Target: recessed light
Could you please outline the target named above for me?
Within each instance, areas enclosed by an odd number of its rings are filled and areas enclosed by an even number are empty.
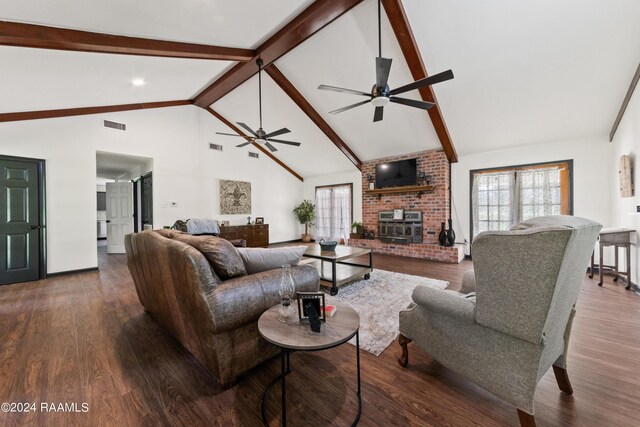
[[[133,85],[136,86],[143,86],[145,84],[145,80],[140,78],[138,79],[134,79],[132,82]]]

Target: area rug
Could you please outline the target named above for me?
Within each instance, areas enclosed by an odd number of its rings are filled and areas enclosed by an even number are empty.
[[[334,300],[348,304],[356,310],[360,317],[360,348],[378,356],[392,343],[399,333],[399,312],[410,304],[413,290],[417,285],[425,285],[440,289],[445,289],[449,282],[434,279],[380,270],[374,270],[371,274],[369,280],[358,280],[341,286],[336,296],[327,296],[327,304]],[[348,342],[355,346],[355,337]]]

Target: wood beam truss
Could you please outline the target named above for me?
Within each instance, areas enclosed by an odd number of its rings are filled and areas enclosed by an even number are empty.
[[[426,68],[423,61],[401,0],[381,0],[384,8],[393,29],[411,73],[414,80],[419,80],[428,76]],[[437,105],[427,110],[437,135],[450,163],[454,163],[458,161],[457,154],[439,106],[434,92],[431,86],[420,88],[419,92],[423,101],[435,103]]]
[[[180,58],[237,61],[249,61],[256,55],[253,50],[168,41],[106,34],[6,21],[0,21],[0,45],[35,48],[101,53]]]

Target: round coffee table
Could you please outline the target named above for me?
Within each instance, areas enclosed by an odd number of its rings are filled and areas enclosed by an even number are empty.
[[[261,401],[261,412],[263,423],[268,425],[265,413],[265,403],[268,394],[273,385],[281,381],[282,426],[286,426],[286,391],[285,376],[291,372],[289,357],[290,351],[315,351],[329,349],[340,345],[348,341],[355,336],[356,342],[357,386],[358,412],[352,426],[358,425],[362,410],[360,371],[359,342],[359,329],[360,321],[358,313],[348,305],[335,302],[330,303],[336,306],[336,312],[332,317],[328,317],[322,325],[320,334],[311,331],[308,321],[298,321],[297,308],[294,315],[295,321],[290,323],[284,323],[278,320],[278,312],[280,305],[272,307],[263,313],[258,322],[258,328],[261,335],[268,341],[281,349],[281,373],[266,388]],[[296,303],[291,305],[298,307]]]

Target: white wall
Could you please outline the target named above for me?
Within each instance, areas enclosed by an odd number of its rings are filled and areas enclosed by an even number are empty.
[[[351,172],[324,175],[306,178],[303,185],[303,199],[311,199],[315,204],[315,187],[320,186],[342,184],[353,184],[353,217],[352,221],[358,221],[362,222],[362,173],[357,169]],[[314,228],[311,233],[315,232]]]
[[[613,179],[610,184],[611,202],[611,226],[616,227],[625,227],[640,230],[640,215],[629,215],[636,212],[636,206],[640,204],[640,192],[638,174],[638,151],[640,147],[640,89],[637,88],[630,101],[612,142],[612,151],[609,163]],[[620,198],[619,181],[617,172],[619,168],[619,160],[621,155],[631,155],[634,172],[634,197]],[[640,277],[640,253],[636,246],[632,246],[632,282],[637,284]],[[626,268],[623,255],[621,250],[620,255],[622,269]],[[635,242],[638,242],[638,235],[636,231],[635,236]],[[610,252],[614,250],[610,248],[604,250]]]
[[[301,199],[302,183],[271,160],[263,156],[256,160],[248,157],[246,150],[237,149],[230,143],[224,145],[224,152],[209,150],[208,144],[215,131],[229,132],[223,125],[205,111],[193,106],[178,107],[56,119],[4,123],[0,124],[0,154],[46,159],[47,235],[48,273],[93,267],[97,266],[96,239],[96,150],[152,158],[154,172],[154,224],[156,228],[171,224],[179,218],[211,217],[230,220],[232,224],[244,224],[244,215],[223,217],[219,215],[218,179],[249,180],[252,184],[252,216],[263,216],[270,225],[270,240],[274,242],[299,238],[298,226],[291,210]],[[104,119],[127,123],[127,132],[102,127]],[[169,208],[169,202],[177,202],[177,207]]]
[[[598,138],[590,138],[541,144],[525,147],[459,156],[459,162],[452,165],[452,195],[457,214],[458,221],[453,210],[452,215],[458,240],[463,242],[463,236],[470,241],[470,183],[469,176],[470,170],[544,162],[573,159],[573,199],[574,215],[588,218],[600,222],[606,227],[611,225],[610,200],[613,172],[609,159],[611,155],[612,147],[605,136]]]

